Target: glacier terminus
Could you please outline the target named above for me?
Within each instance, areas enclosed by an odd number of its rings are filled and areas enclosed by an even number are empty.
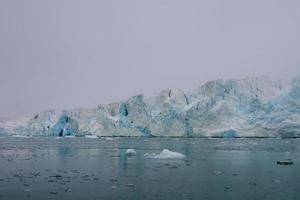
[[[96,136],[101,137],[112,136],[178,137],[300,137],[300,79],[281,80],[264,77],[252,77],[239,80],[221,80],[210,81],[187,93],[179,89],[162,90],[156,97],[146,98],[142,95],[133,96],[128,100],[110,104],[100,105],[94,108],[84,108],[61,111],[50,110],[39,113],[31,118],[19,120],[0,120],[0,136]]]

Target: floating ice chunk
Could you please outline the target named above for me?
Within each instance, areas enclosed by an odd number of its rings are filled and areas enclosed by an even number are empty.
[[[278,179],[274,180],[275,183],[279,183],[282,182]]]
[[[126,155],[129,156],[136,156],[137,154],[135,150],[133,149],[127,149],[126,151]]]
[[[95,135],[86,135],[85,138],[99,138]]]
[[[33,136],[23,135],[12,135],[11,137],[24,138],[31,138]]]
[[[214,174],[216,175],[220,175],[224,173],[221,171],[215,171]]]
[[[75,138],[75,136],[71,135],[67,135],[69,136],[63,136],[66,138]]]
[[[185,155],[180,153],[171,151],[167,149],[163,149],[160,154],[145,154],[145,157],[149,158],[162,159],[181,159],[186,157]]]
[[[146,153],[145,152],[144,157],[149,158],[153,158],[151,157],[155,156],[157,155],[155,153]]]

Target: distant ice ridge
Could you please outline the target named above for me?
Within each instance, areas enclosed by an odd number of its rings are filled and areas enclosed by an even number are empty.
[[[186,93],[179,89],[164,90],[154,97],[146,98],[142,95],[134,96],[125,101],[102,105],[89,109],[77,109],[58,112],[53,110],[46,111],[38,114],[29,119],[19,120],[0,120],[0,135],[43,136],[99,136],[131,136],[137,137],[141,136],[148,137],[152,136],[171,137],[300,137],[300,79],[295,79],[283,81],[264,77],[253,77],[239,80],[217,80],[208,82],[193,91]]]

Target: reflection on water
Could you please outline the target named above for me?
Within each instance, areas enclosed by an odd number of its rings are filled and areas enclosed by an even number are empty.
[[[0,199],[149,199],[300,199],[300,172],[299,168],[300,154],[300,139],[285,140],[275,139],[199,139],[191,138],[187,139],[169,138],[114,138],[110,140],[105,139],[69,138],[58,139],[52,138],[0,138]],[[144,157],[145,153],[158,153],[165,148],[185,154],[186,159],[148,159]],[[277,165],[275,161],[289,158],[294,161],[294,165],[288,166]],[[136,149],[137,156],[128,157],[125,153],[128,148]]]

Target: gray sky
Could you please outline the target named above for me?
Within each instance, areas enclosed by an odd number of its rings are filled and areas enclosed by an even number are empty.
[[[99,104],[122,100],[141,92],[148,96],[157,94],[161,89],[174,88],[193,89],[205,81],[220,78],[239,78],[262,75],[285,77],[300,75],[300,0],[294,0],[189,0],[23,0],[0,0],[0,116],[5,117],[27,116],[46,109],[55,108],[93,107]]]

